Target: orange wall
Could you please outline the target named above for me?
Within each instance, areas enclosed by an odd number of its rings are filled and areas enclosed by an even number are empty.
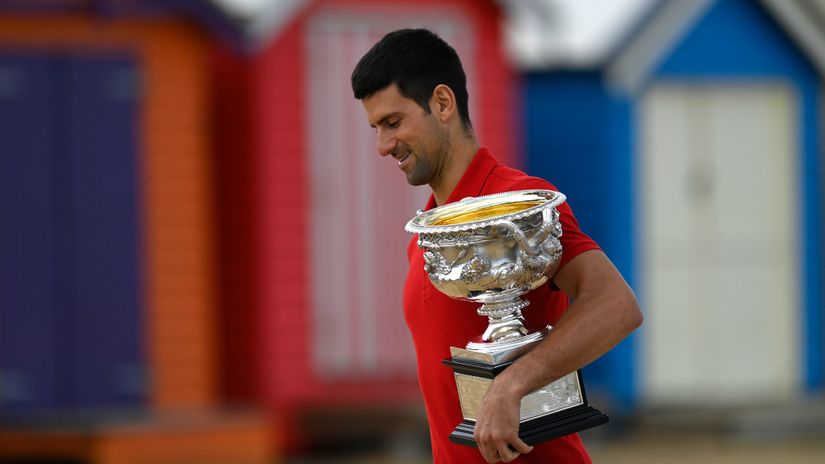
[[[0,19],[0,50],[73,51],[115,50],[133,52],[141,65],[144,91],[141,112],[140,163],[143,171],[139,176],[143,223],[143,253],[147,358],[150,362],[151,404],[161,408],[194,407],[215,403],[217,392],[218,351],[215,329],[215,284],[212,170],[209,139],[209,45],[205,36],[192,25],[169,19],[149,21],[52,15],[12,16],[2,15]]]

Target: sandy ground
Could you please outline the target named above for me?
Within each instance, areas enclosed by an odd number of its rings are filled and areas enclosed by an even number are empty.
[[[763,463],[802,464],[825,463],[825,439],[819,441],[811,440],[785,440],[773,442],[757,442],[707,438],[687,437],[680,439],[665,439],[650,437],[637,437],[626,440],[619,440],[599,446],[591,447],[590,452],[595,463],[625,464],[643,464],[664,463],[675,464],[700,463],[731,464],[738,463],[759,464]]]
[[[710,464],[778,464],[825,464],[825,439],[786,440],[757,442],[706,437],[665,438],[652,436],[628,436],[628,437],[587,445],[594,463],[625,464],[693,464],[697,463]],[[342,455],[329,454],[322,456],[287,459],[284,464],[321,464],[325,463],[366,464],[422,464],[431,462],[426,453],[407,449],[398,449],[379,452],[353,452]]]
[[[793,408],[784,407],[763,410],[686,412],[669,413],[657,412],[627,421],[612,421],[610,427],[602,427],[583,432],[582,436],[594,463],[623,464],[778,464],[825,464],[825,401],[817,398],[810,402],[800,404]],[[353,446],[348,450],[332,447],[321,453],[284,459],[283,464],[324,464],[328,463],[359,464],[421,464],[431,462],[428,450],[426,424],[421,421],[418,427],[408,422],[403,432],[392,435],[380,444]]]

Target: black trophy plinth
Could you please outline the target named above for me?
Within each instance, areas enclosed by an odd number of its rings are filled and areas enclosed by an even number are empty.
[[[519,437],[530,446],[604,424],[609,421],[609,417],[588,404],[580,371],[576,371],[530,394],[522,400],[521,413],[522,419],[519,428]],[[460,445],[477,446],[474,439],[475,413],[492,379],[513,362],[488,363],[474,359],[464,359],[455,351],[466,352],[465,350],[454,350],[453,359],[446,359],[442,362],[452,368],[455,374],[464,419],[450,435],[449,440]]]

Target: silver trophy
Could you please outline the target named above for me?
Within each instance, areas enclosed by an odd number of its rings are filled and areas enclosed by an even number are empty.
[[[433,285],[440,291],[453,298],[482,304],[477,313],[488,318],[487,329],[464,347],[451,347],[451,359],[443,360],[454,372],[463,419],[450,436],[452,442],[475,446],[473,431],[480,403],[496,375],[549,334],[553,327],[530,327],[521,314],[530,303],[520,297],[546,283],[557,270],[562,254],[561,225],[556,207],[565,201],[563,193],[547,190],[524,190],[465,199],[417,214],[404,228],[409,232],[418,234],[418,246],[424,250],[425,269]],[[606,415],[588,405],[580,371],[575,371],[529,394],[521,400],[519,437],[530,445],[606,423],[609,419]]]

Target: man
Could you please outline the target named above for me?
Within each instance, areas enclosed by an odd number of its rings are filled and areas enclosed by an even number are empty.
[[[419,382],[428,416],[435,463],[509,462],[521,456],[519,462],[585,463],[590,461],[578,436],[574,434],[529,447],[518,436],[520,398],[600,357],[641,324],[642,316],[632,291],[598,246],[580,231],[567,203],[558,208],[561,215],[563,256],[552,283],[525,295],[532,302],[523,315],[537,326],[548,324],[555,326],[551,334],[495,378],[482,401],[474,431],[479,450],[449,442],[448,436],[462,418],[452,371],[440,363],[449,356],[449,346],[461,346],[484,329],[487,321],[475,314],[475,305],[450,299],[431,285],[423,268],[422,252],[412,239],[408,249],[410,268],[404,289],[404,311],[417,354]],[[455,50],[430,31],[405,29],[389,33],[365,54],[354,69],[351,81],[355,98],[362,101],[370,125],[376,130],[379,156],[393,158],[412,186],[428,184],[433,192],[426,209],[460,200],[464,197],[527,189],[555,189],[550,183],[499,164],[486,148],[481,147],[475,137],[469,117],[465,75]]]

